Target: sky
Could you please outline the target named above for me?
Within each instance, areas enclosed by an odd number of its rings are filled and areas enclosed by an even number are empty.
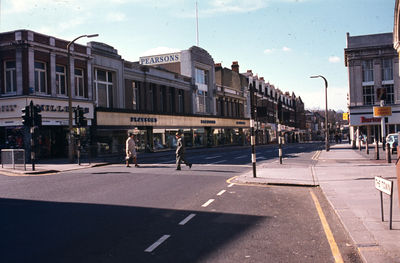
[[[344,49],[346,45],[346,31],[352,36],[393,32],[395,0],[207,0],[197,0],[199,45],[213,57],[215,63],[222,63],[223,67],[230,68],[232,61],[238,61],[241,73],[250,70],[284,92],[289,92],[301,97],[307,109],[325,109],[325,85],[321,78],[309,78],[313,75],[323,75],[328,81],[328,109],[347,111],[348,75],[344,62]],[[82,45],[92,40],[105,43],[114,47],[125,60],[138,61],[140,56],[173,52],[187,49],[196,44],[196,0],[0,0],[0,31],[4,32],[25,29],[67,40],[71,40],[83,34],[99,34],[98,38],[77,40]]]

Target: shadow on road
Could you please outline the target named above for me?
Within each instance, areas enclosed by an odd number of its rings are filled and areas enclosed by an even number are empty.
[[[205,261],[210,254],[217,253],[219,249],[239,236],[263,220],[269,220],[269,217],[247,215],[216,213],[141,207],[80,203],[50,202],[11,199],[0,199],[0,207],[4,214],[0,218],[1,233],[0,244],[2,249],[1,262],[173,262],[195,262],[201,260]],[[143,252],[164,235],[171,235],[168,239],[151,253]],[[197,214],[190,222],[183,226],[178,224],[192,213]]]

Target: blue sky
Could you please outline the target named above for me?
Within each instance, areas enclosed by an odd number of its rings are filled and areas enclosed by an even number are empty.
[[[309,79],[310,75],[324,75],[328,81],[328,105],[330,109],[347,111],[348,78],[347,69],[344,65],[344,49],[346,45],[346,31],[353,35],[359,35],[392,32],[395,0],[202,0],[198,0],[199,28],[199,46],[207,50],[217,63],[229,68],[233,61],[239,61],[240,72],[245,72],[249,69],[283,91],[293,92],[302,98],[307,109],[325,108],[324,84],[322,79]],[[4,32],[20,29],[27,29],[72,41],[78,35],[98,33],[99,37],[93,40],[106,43],[117,49],[124,59],[131,61],[138,61],[140,56],[145,55],[187,49],[196,44],[195,0],[29,0],[0,0],[0,30]],[[77,42],[84,44],[90,40],[82,39]]]

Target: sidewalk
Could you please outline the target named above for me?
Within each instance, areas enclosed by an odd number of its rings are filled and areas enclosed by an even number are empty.
[[[277,164],[262,164],[257,166],[257,178],[253,178],[252,171],[236,178],[236,182],[247,183],[282,184],[306,186],[314,186],[319,185],[336,212],[358,248],[365,262],[371,263],[388,262],[400,262],[400,212],[397,189],[397,180],[394,161],[390,165],[384,160],[371,160],[372,156],[364,155],[357,150],[352,150],[349,144],[338,144],[331,146],[330,152],[322,151],[312,157],[315,161],[312,165],[296,164],[281,165]],[[374,176],[381,176],[394,182],[393,215],[393,229],[389,231],[389,197],[384,194],[384,200],[385,222],[381,222],[380,199],[379,191],[375,189]]]

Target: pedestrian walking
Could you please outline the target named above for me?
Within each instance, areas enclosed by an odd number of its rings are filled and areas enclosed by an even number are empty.
[[[137,165],[136,145],[134,138],[134,134],[133,133],[129,133],[129,136],[127,140],[126,141],[126,167],[130,167],[129,163],[132,158],[135,164],[135,167],[139,167],[138,163]]]
[[[184,156],[184,151],[185,151],[182,140],[181,135],[178,131],[176,134],[177,143],[176,154],[176,170],[181,170],[181,164],[182,162],[191,168],[192,166],[192,164],[187,162]]]

